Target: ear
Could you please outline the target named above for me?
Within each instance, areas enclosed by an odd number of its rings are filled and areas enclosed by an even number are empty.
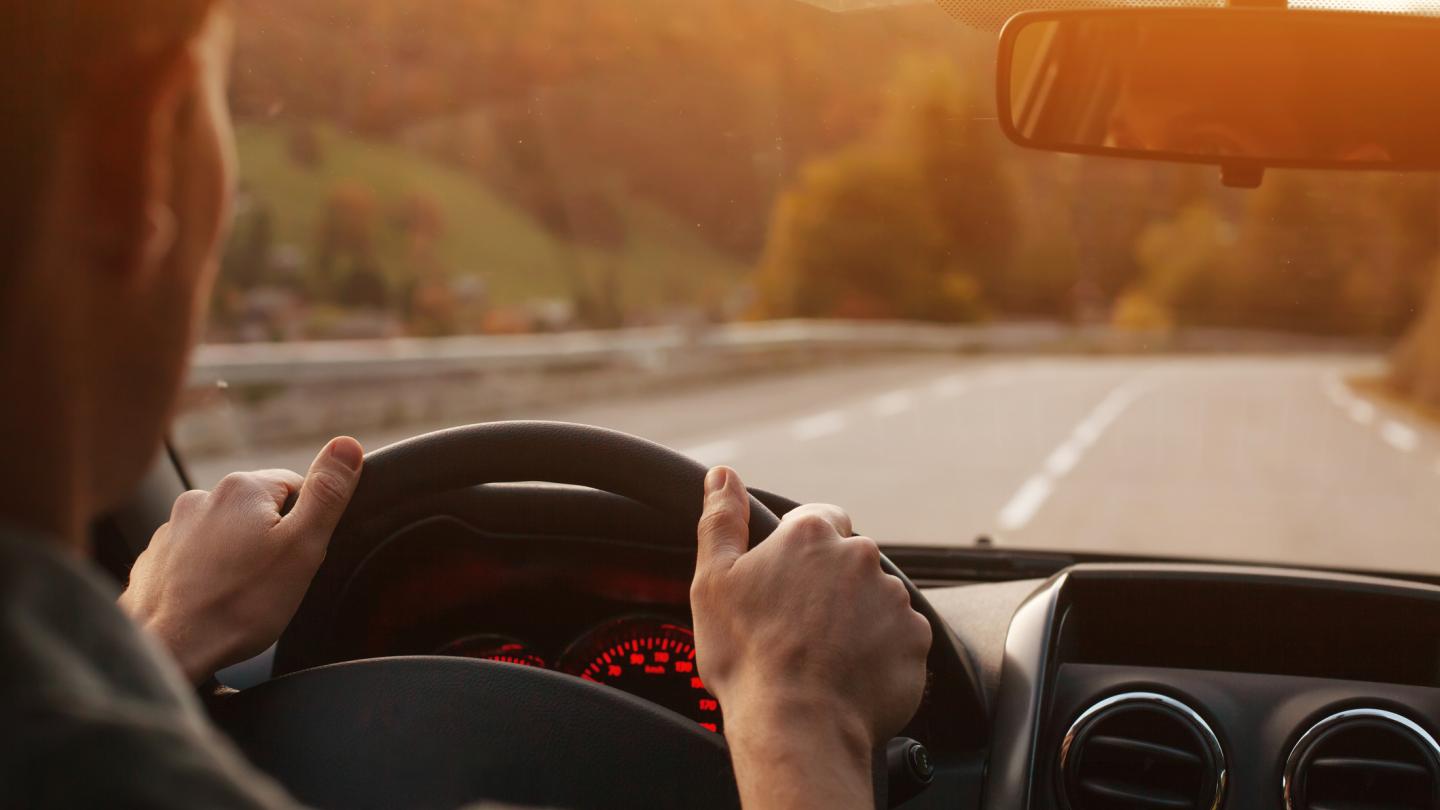
[[[199,62],[189,41],[97,64],[89,77],[76,121],[80,126],[74,141],[79,149],[86,203],[92,207],[84,221],[93,227],[96,258],[105,271],[129,275],[147,272],[167,253],[174,236],[170,196],[176,138],[190,109],[200,75]]]

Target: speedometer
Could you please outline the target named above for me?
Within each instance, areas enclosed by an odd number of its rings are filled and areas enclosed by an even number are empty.
[[[646,617],[631,617],[610,622],[589,632],[573,643],[561,658],[559,669],[569,674],[614,687],[664,706],[690,718],[711,731],[721,732],[723,723],[718,702],[705,688],[696,669],[694,635],[688,628],[664,620]]]
[[[542,657],[517,640],[504,636],[492,634],[480,634],[465,637],[452,642],[437,650],[436,654],[474,658],[539,668],[546,668],[546,663]]]

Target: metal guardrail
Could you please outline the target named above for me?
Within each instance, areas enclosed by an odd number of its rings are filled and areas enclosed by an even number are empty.
[[[191,385],[209,385],[221,380],[234,384],[283,384],[291,382],[366,380],[517,370],[539,370],[615,364],[646,366],[666,363],[680,355],[751,354],[771,351],[824,349],[957,351],[1012,348],[1062,340],[1069,329],[1049,324],[1017,324],[974,326],[944,326],[902,323],[860,323],[837,321],[775,321],[724,325],[710,328],[658,327],[529,335],[203,345],[197,350],[190,374]]]
[[[815,351],[1043,352],[1048,351],[1330,351],[1373,350],[1381,348],[1351,341],[1239,330],[1197,329],[1163,333],[1119,332],[1103,326],[1078,327],[1050,322],[1005,323],[957,326],[899,322],[785,320],[734,324],[704,328],[656,327],[530,335],[203,345],[197,350],[190,374],[191,386],[207,386],[222,381],[238,385],[275,385],[386,380],[523,370],[540,371],[582,367],[660,367],[697,357]]]

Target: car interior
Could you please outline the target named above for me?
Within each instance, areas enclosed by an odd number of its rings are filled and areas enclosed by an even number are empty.
[[[204,692],[211,716],[257,765],[317,808],[454,807],[479,799],[561,808],[738,807],[720,708],[697,676],[688,597],[705,465],[661,444],[606,428],[549,421],[497,421],[425,433],[369,453],[358,490],[299,612],[271,652],[222,674]],[[882,536],[886,570],[902,578],[933,631],[925,698],[913,721],[875,760],[877,807],[1102,810],[1440,808],[1440,577],[1416,572],[1287,565],[979,545],[921,546]],[[1440,21],[1419,15],[1238,6],[1021,9],[1003,28],[995,71],[1001,130],[1020,146],[1104,160],[1188,162],[1213,168],[1215,183],[1252,188],[1277,167],[1420,172],[1440,169],[1440,117],[1413,114],[1413,93],[1374,94],[1371,72],[1405,64],[1418,93],[1435,87]],[[180,453],[162,457],[131,504],[94,527],[98,560],[120,579],[190,482]],[[796,503],[783,492],[752,490],[752,542],[761,542]],[[1207,111],[1212,137],[1173,114],[1176,95]],[[1318,136],[1297,143],[1288,137],[1296,121]]]

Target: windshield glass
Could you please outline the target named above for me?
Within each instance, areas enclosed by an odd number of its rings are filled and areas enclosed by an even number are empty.
[[[995,34],[964,27],[932,3],[891,0],[253,0],[237,7],[238,49],[232,89],[243,181],[215,304],[174,437],[196,486],[208,487],[232,469],[305,467],[325,438],[350,432],[371,448],[439,427],[504,418],[557,419],[617,427],[738,470],[748,483],[801,500],[840,503],[881,543],[967,545],[986,535],[999,547],[1103,551],[1440,572],[1440,433],[1419,396],[1440,397],[1440,310],[1423,316],[1440,240],[1440,186],[1433,175],[1270,171],[1257,191],[1222,188],[1216,169],[1037,153],[1009,145],[994,120]]]

